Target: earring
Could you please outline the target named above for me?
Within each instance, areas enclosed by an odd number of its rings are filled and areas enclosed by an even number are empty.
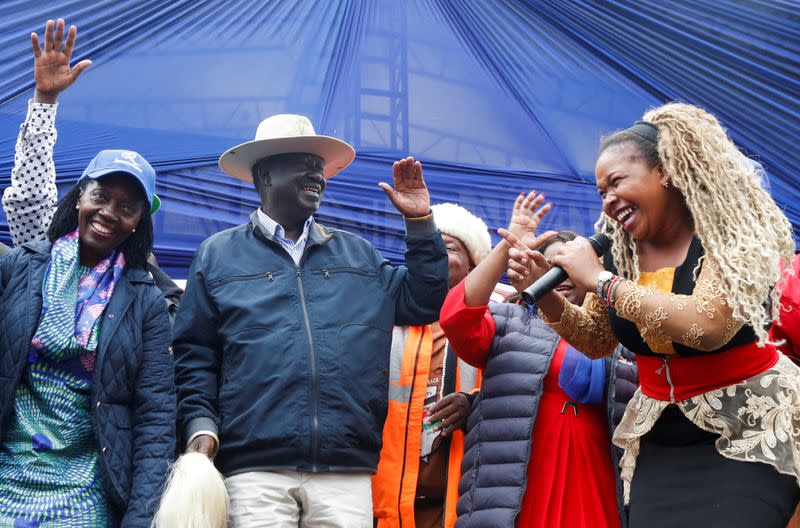
[[[133,228],[132,231],[132,233],[135,233],[136,232],[136,228]]]
[[[663,181],[662,186],[665,188],[669,188],[670,184],[670,181],[668,180],[664,182]]]
[[[79,210],[80,209],[79,205],[76,204],[76,205],[75,209]]]

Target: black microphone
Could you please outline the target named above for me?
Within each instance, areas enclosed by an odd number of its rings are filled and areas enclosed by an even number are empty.
[[[534,283],[521,293],[523,300],[529,304],[533,304],[543,296],[551,291],[568,278],[567,272],[560,267],[554,266]],[[596,233],[588,238],[598,256],[602,256],[609,248],[611,243],[610,239],[604,234],[600,233]]]

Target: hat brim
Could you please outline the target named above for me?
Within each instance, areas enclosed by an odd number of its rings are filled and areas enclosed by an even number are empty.
[[[219,158],[219,167],[230,175],[240,180],[252,183],[252,167],[258,161],[264,158],[281,154],[297,153],[312,154],[321,157],[324,163],[324,178],[329,179],[347,167],[355,159],[355,151],[352,146],[341,140],[332,137],[315,135],[316,136],[303,136],[258,140],[247,142],[229,149]]]
[[[134,172],[118,168],[111,169],[103,169],[84,174],[84,176],[96,180],[113,173],[124,173],[133,177],[137,182],[147,197],[147,192],[139,176]],[[150,213],[153,214],[160,208],[161,202],[160,198],[153,192],[152,200],[150,201],[151,205]]]

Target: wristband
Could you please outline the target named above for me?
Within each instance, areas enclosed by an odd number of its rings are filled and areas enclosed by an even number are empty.
[[[403,215],[404,220],[408,222],[417,222],[426,221],[432,219],[433,215],[432,211],[429,211],[427,214],[420,216],[411,217]]]

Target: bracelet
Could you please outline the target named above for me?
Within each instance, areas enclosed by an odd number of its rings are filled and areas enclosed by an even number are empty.
[[[613,307],[616,300],[616,294],[618,287],[622,280],[619,276],[615,276],[612,280],[608,287],[605,301],[607,305]]]
[[[609,298],[612,287],[615,281],[615,277],[612,277],[607,283],[602,286],[604,286],[601,298],[606,305],[609,305]]]
[[[417,222],[426,221],[432,219],[433,215],[432,211],[428,211],[430,212],[422,216],[412,217],[410,217],[403,215],[404,220],[407,222]]]

